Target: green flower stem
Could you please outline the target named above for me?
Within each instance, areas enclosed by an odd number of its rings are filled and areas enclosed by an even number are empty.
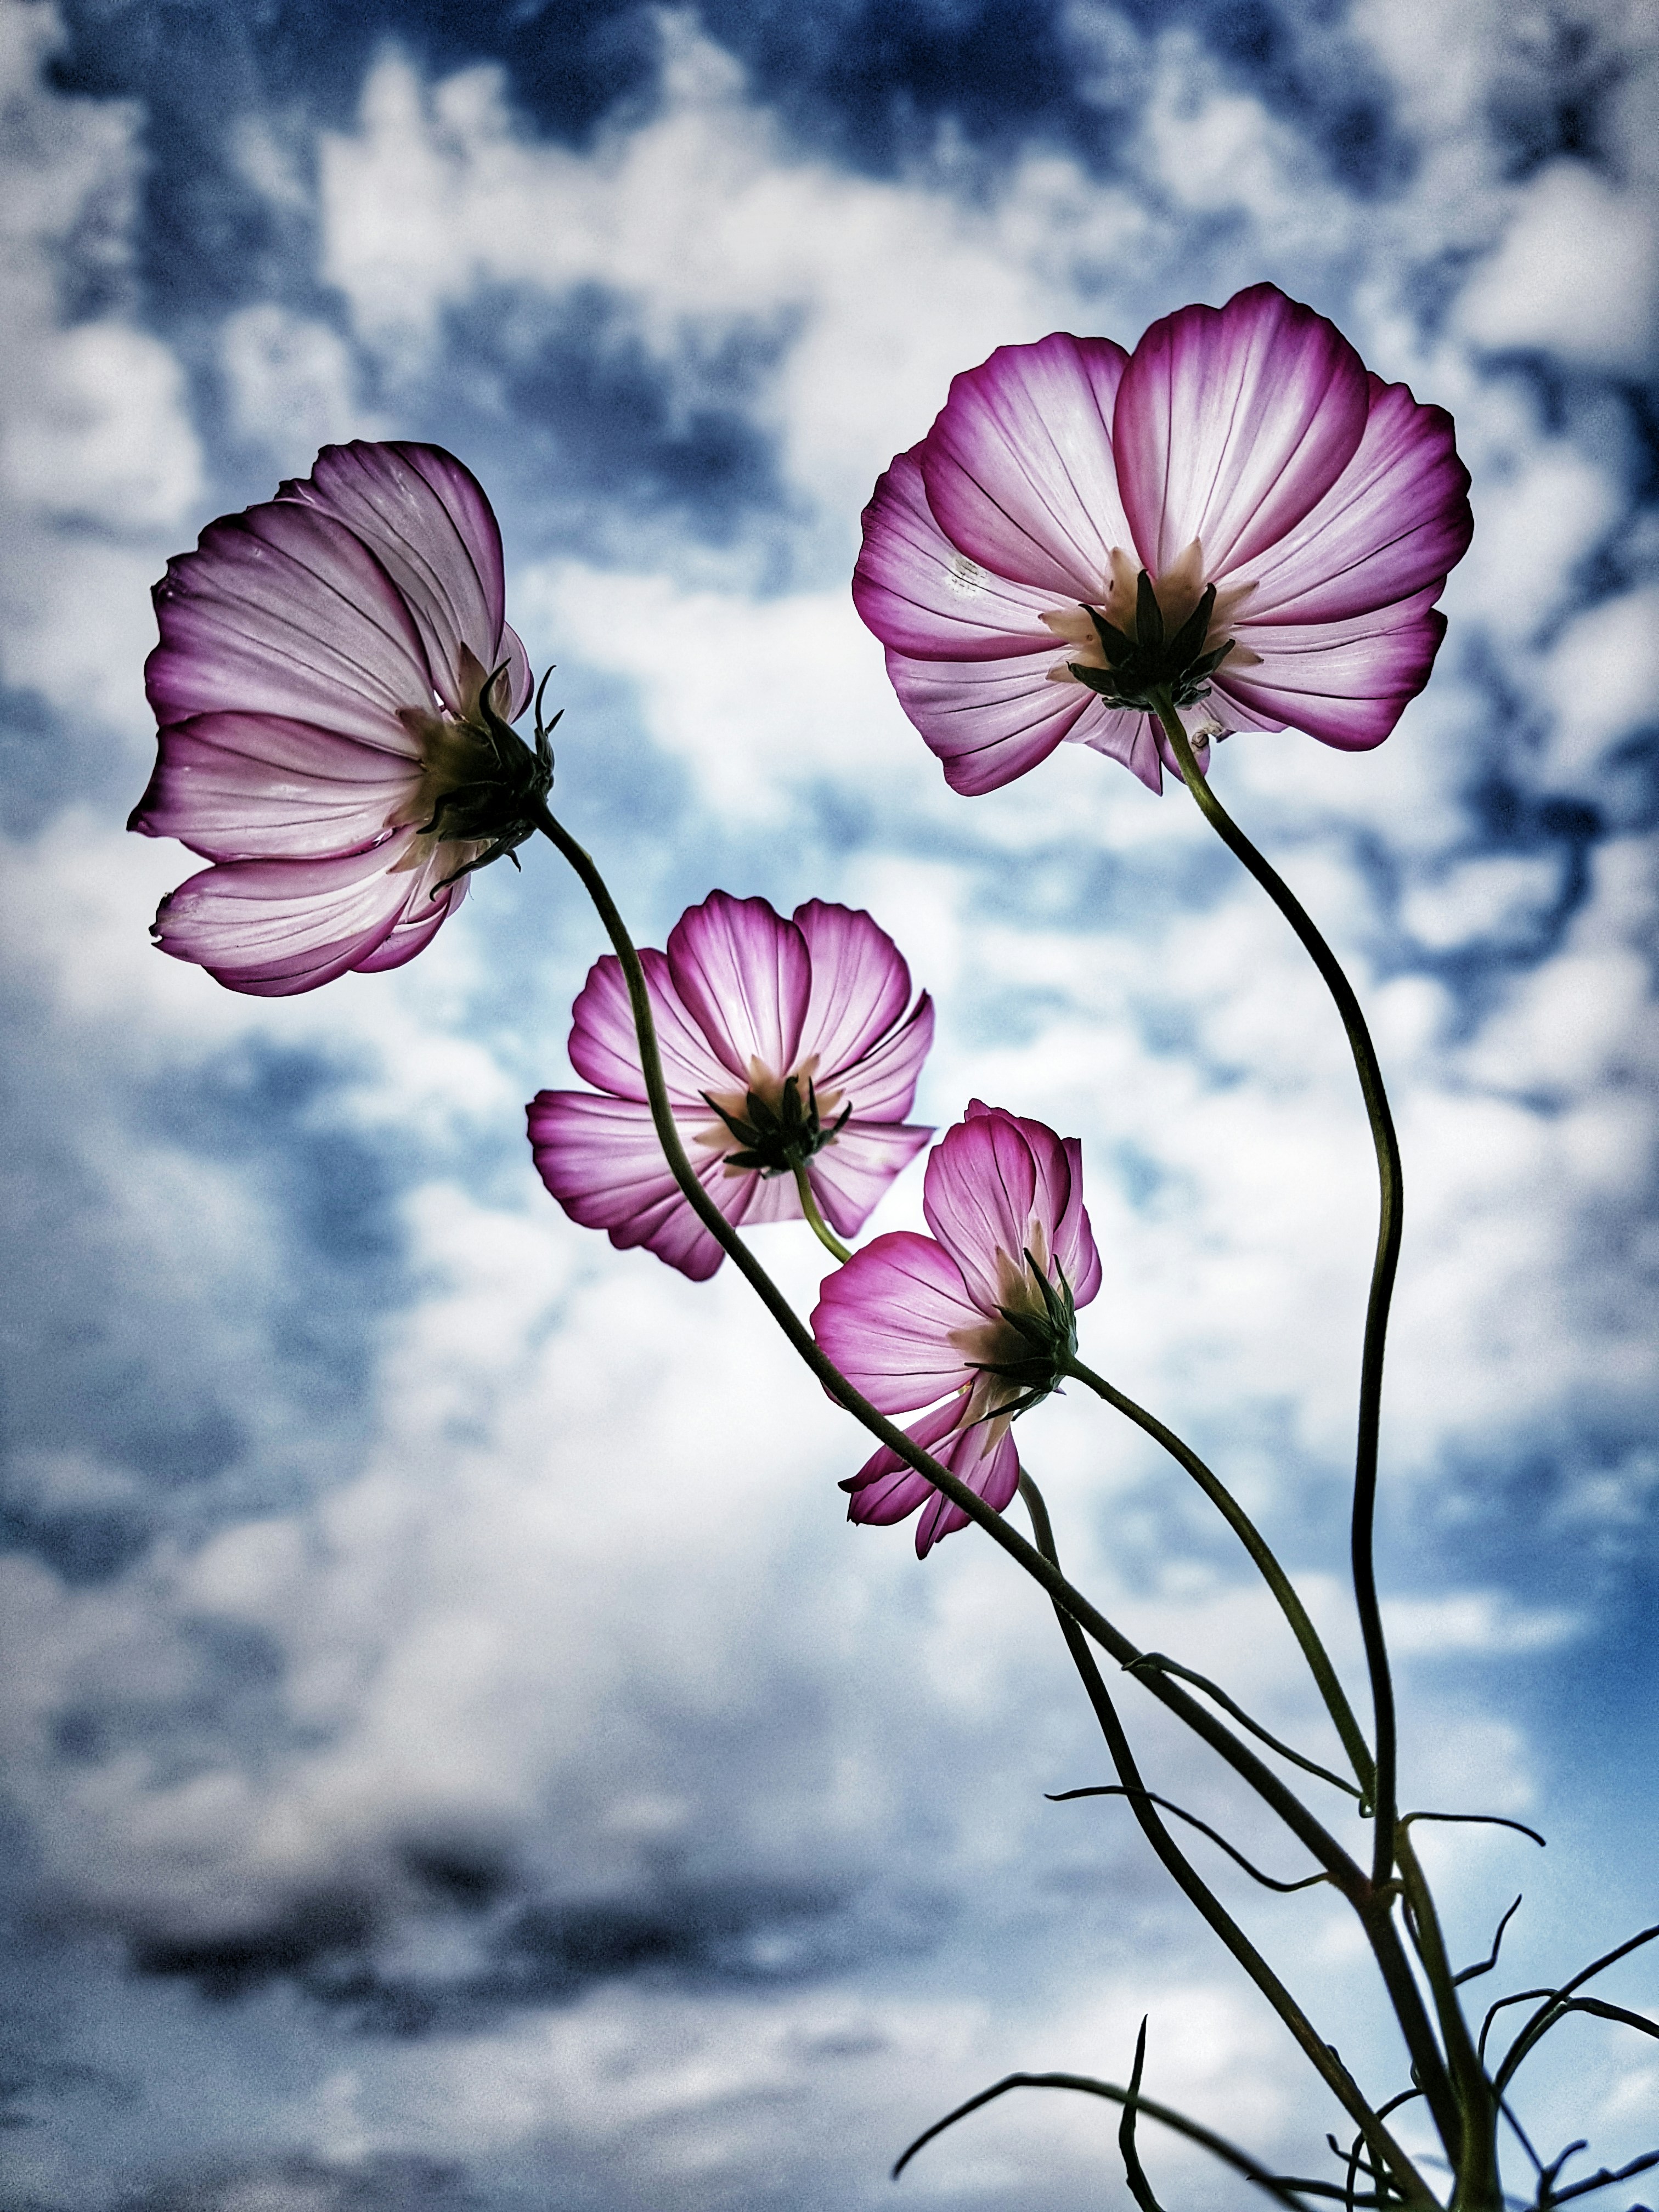
[[[653,1122],[668,1164],[687,1202],[748,1280],[794,1350],[830,1395],[881,1442],[947,1497],[1012,1558],[1121,1667],[1132,1669],[1145,1656],[1000,1514],[866,1401],[825,1357],[784,1297],[703,1189],[680,1141],[665,1088],[648,992],[636,950],[592,859],[544,806],[536,824],[572,867],[594,904],[620,963],[628,988]],[[1223,1759],[1272,1808],[1361,1916],[1418,2073],[1443,2137],[1455,2142],[1456,2118],[1442,2060],[1390,1913],[1391,1892],[1377,1892],[1359,1866],[1279,1777],[1226,1725],[1160,1670],[1142,1674],[1143,1686]]]
[[[619,913],[592,860],[544,808],[537,824],[583,882],[617,953],[629,990],[653,1123],[671,1170],[690,1206],[752,1286],[793,1347],[830,1395],[881,1442],[945,1495],[1016,1561],[1121,1667],[1133,1668],[1145,1656],[1000,1514],[865,1399],[823,1353],[787,1301],[703,1189],[684,1150],[665,1086],[654,1023],[641,964]],[[1206,1742],[1267,1802],[1358,1908],[1370,1896],[1364,1871],[1274,1773],[1216,1716],[1159,1671],[1142,1676],[1146,1689]]]
[[[1136,2096],[1137,2112],[1158,2121],[1208,2151],[1261,2189],[1267,2197],[1297,2212],[1308,2212],[1303,2199],[1309,2193],[1340,2197],[1343,2193],[1328,2184],[1299,2182],[1293,2177],[1281,2176],[1248,2153],[1176,2110],[1151,2099]],[[1062,2072],[1014,2073],[976,2094],[933,2124],[912,2142],[892,2169],[895,2180],[920,2150],[953,2124],[1000,2097],[1016,2088],[1054,2088],[1091,2094],[1121,2106],[1127,2102],[1127,2092],[1116,2084]],[[1357,2206],[1372,2206],[1378,2201],[1372,2196],[1356,2197]]]
[[[852,1250],[837,1237],[824,1219],[811,1190],[808,1172],[804,1163],[795,1159],[792,1165],[805,1218],[820,1242],[839,1262],[844,1264],[854,1256]]]
[[[1303,1652],[1367,1800],[1376,1784],[1370,1752],[1330,1659],[1291,1581],[1247,1513],[1208,1467],[1166,1425],[1073,1357],[1064,1369],[1150,1436],[1187,1471],[1233,1529],[1272,1592]]]
[[[1362,1352],[1351,1548],[1355,1595],[1372,1692],[1376,1740],[1372,1882],[1381,1889],[1393,1872],[1397,1807],[1397,1731],[1392,1682],[1375,1576],[1374,1532],[1382,1371],[1388,1317],[1400,1252],[1404,1181],[1398,1146],[1376,1054],[1353,988],[1320,933],[1282,878],[1234,823],[1200,770],[1180,718],[1165,692],[1155,708],[1188,788],[1212,828],[1278,906],[1312,959],[1334,1001],[1350,1043],[1375,1144],[1380,1184],[1380,1218]]]
[[[1140,1776],[1131,1747],[1092,1652],[1076,1621],[1056,1602],[1056,1615],[1073,1660],[1094,1710],[1123,1792],[1151,1846],[1170,1875],[1255,1984],[1363,2135],[1375,2162],[1386,2168],[1409,2202],[1425,2207],[1435,2203],[1432,2194],[1378,2118],[1332,2047],[1322,2038],[1297,2002],[1193,1866],[1164,1822]],[[1019,1487],[1041,1553],[1058,1570],[1059,1561],[1046,1503],[1033,1479],[1022,1471]]]
[[[1410,1928],[1434,1998],[1454,2087],[1462,2117],[1462,2142],[1452,2202],[1453,2212],[1503,2212],[1497,2149],[1498,2100],[1486,2076],[1462,2009],[1436,1907],[1406,1823],[1402,1823],[1395,1843]]]

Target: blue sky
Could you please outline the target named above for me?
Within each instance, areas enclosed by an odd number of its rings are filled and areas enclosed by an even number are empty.
[[[1346,1450],[1369,1240],[1370,1168],[1340,1034],[1279,923],[1176,795],[1155,799],[1110,763],[1067,750],[1012,788],[954,799],[893,702],[847,595],[860,512],[878,471],[931,421],[951,373],[1056,327],[1133,340],[1149,319],[1267,277],[1335,317],[1379,372],[1449,408],[1474,477],[1477,535],[1444,602],[1452,623],[1427,694],[1376,755],[1342,758],[1291,735],[1221,753],[1228,800],[1286,870],[1346,958],[1396,1091],[1410,1209],[1384,1443],[1383,1583],[1396,1630],[1414,1802],[1510,1814],[1550,1836],[1444,1830],[1431,1846],[1460,1950],[1504,1943],[1518,1986],[1655,1920],[1656,39],[1642,9],[1483,1],[758,7],[16,4],[0,14],[9,393],[0,438],[0,832],[7,898],[0,1516],[7,2200],[35,2212],[836,2211],[889,2201],[887,2163],[939,2111],[1018,2065],[1120,2075],[1151,2011],[1150,2089],[1305,2172],[1332,2115],[1117,1809],[1043,1792],[1103,1778],[1050,1618],[970,1535],[920,1565],[903,1533],[848,1529],[835,1484],[862,1455],[739,1287],[703,1287],[568,1224],[537,1185],[523,1102],[567,1078],[568,1013],[597,927],[549,855],[478,882],[461,917],[408,969],[301,1000],[240,1000],[152,952],[155,901],[190,871],[179,849],[125,836],[154,743],[142,696],[149,586],[212,515],[264,498],[327,439],[429,437],[451,446],[501,514],[512,617],[563,707],[557,795],[639,936],[715,886],[867,904],[940,1008],[920,1111],[942,1126],[977,1093],[1080,1136],[1106,1279],[1084,1352],[1225,1468],[1354,1657],[1342,1587]],[[1074,1571],[1143,1643],[1225,1675],[1239,1695],[1311,1741],[1320,1726],[1240,1565],[1154,1455],[1068,1400],[1023,1425]],[[940,2145],[900,2185],[933,2205],[1113,2201],[1109,2127],[1066,2100],[1011,2100]],[[1580,2022],[1540,2061],[1528,2110],[1551,2143],[1629,2156],[1656,2135],[1659,2066],[1629,2031]],[[1334,1905],[1241,1899],[1264,1945],[1296,1961],[1320,2016],[1382,2094],[1400,2072]],[[1282,1851],[1183,1747],[1146,1724],[1148,1757],[1182,1800]],[[819,1268],[805,1232],[765,1231],[764,1257],[809,1306]],[[1166,2201],[1235,2200],[1164,2143]],[[919,1177],[902,1181],[876,1228],[917,1219]],[[1656,2007],[1656,1968],[1633,1961],[1622,2002]]]

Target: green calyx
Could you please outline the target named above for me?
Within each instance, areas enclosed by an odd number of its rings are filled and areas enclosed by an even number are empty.
[[[1155,713],[1159,700],[1166,698],[1176,708],[1194,704],[1207,694],[1207,679],[1233,647],[1231,638],[1207,653],[1203,648],[1217,595],[1214,585],[1208,586],[1190,616],[1172,635],[1166,637],[1164,616],[1148,571],[1140,570],[1137,586],[1134,636],[1126,635],[1091,605],[1086,608],[1109,665],[1103,669],[1076,662],[1067,664],[1073,677],[1117,707]]]
[[[726,1164],[769,1176],[793,1171],[824,1147],[837,1134],[851,1114],[850,1100],[834,1121],[825,1126],[821,1122],[814,1085],[809,1077],[804,1099],[797,1075],[786,1078],[776,1109],[752,1089],[747,1093],[744,1115],[730,1114],[706,1092],[702,1096],[737,1140],[740,1149],[725,1156]]]
[[[968,1363],[979,1371],[1012,1384],[1018,1394],[1014,1402],[990,1409],[995,1413],[1014,1418],[1042,1401],[1056,1389],[1075,1356],[1078,1342],[1074,1296],[1062,1268],[1057,1288],[1028,1249],[1024,1253],[1030,1276],[1040,1296],[1040,1306],[1000,1306],[999,1316],[1021,1341],[1023,1349],[1001,1360]]]
[[[536,694],[534,750],[494,710],[491,696],[507,664],[504,663],[491,672],[480,689],[477,716],[463,726],[471,745],[468,775],[441,791],[428,819],[419,825],[421,834],[433,836],[441,842],[482,843],[486,848],[434,886],[431,895],[504,855],[519,866],[515,848],[536,831],[555,776],[550,734],[562,718],[562,709],[544,725],[541,704],[552,667],[545,672]]]

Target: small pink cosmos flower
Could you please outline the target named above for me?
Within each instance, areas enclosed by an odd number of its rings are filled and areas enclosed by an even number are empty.
[[[864,516],[864,544],[852,588],[861,617],[883,642],[898,698],[960,793],[981,794],[1021,775],[1068,738],[1109,754],[1158,792],[1169,742],[1147,709],[1146,687],[1168,682],[1201,758],[1211,735],[1294,726],[1339,749],[1378,744],[1426,680],[1446,624],[1432,605],[1472,535],[1468,486],[1447,414],[1376,378],[1331,323],[1265,283],[1239,293],[1221,310],[1190,306],[1152,325],[1131,356],[1110,340],[1054,334],[1035,344],[1004,347],[957,379],[931,433],[882,477]]]
[[[154,594],[161,640],[146,664],[146,688],[160,727],[157,767],[128,827],[150,836],[176,837],[214,864],[164,900],[151,933],[162,951],[203,966],[230,988],[264,996],[305,992],[346,971],[392,969],[420,951],[465,896],[466,873],[523,841],[552,775],[544,741],[533,754],[508,726],[529,702],[532,678],[523,646],[505,621],[501,533],[485,495],[463,464],[435,446],[359,442],[323,449],[309,479],[283,483],[275,500],[209,525],[193,552],[173,558]]]
[[[926,993],[908,1009],[909,971],[892,941],[867,914],[812,900],[785,921],[766,901],[716,892],[680,918],[663,951],[642,951],[665,1079],[681,1137],[704,1187],[733,1226],[804,1218],[794,1168],[801,1165],[817,1208],[841,1237],[855,1235],[889,1183],[933,1133],[903,1122],[933,1033],[933,1007]],[[595,1092],[542,1091],[526,1110],[535,1161],[547,1188],[577,1223],[605,1230],[619,1249],[642,1245],[696,1281],[711,1277],[725,1256],[674,1183],[652,1122],[624,981],[615,956],[598,961],[574,1007],[570,1060]]]
[[[825,1282],[811,1324],[820,1349],[878,1410],[890,1414],[933,1407],[908,1433],[1000,1512],[1013,1498],[1020,1471],[1011,1422],[1054,1389],[1075,1346],[1075,1310],[1097,1295],[1102,1272],[1083,1200],[1080,1146],[1037,1122],[975,1102],[933,1151],[925,1173],[924,1212],[933,1237],[902,1231],[878,1237]],[[884,1446],[842,1487],[850,1493],[849,1517],[856,1522],[891,1524],[925,1505],[915,1538],[918,1556],[968,1521],[961,1510]]]

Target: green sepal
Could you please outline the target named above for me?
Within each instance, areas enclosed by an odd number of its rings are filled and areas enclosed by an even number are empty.
[[[1215,586],[1207,586],[1197,605],[1172,638],[1166,638],[1164,620],[1149,572],[1143,568],[1138,574],[1134,637],[1129,637],[1092,606],[1085,607],[1109,665],[1104,670],[1071,661],[1067,667],[1078,681],[1115,707],[1132,711],[1155,712],[1157,699],[1166,696],[1177,708],[1195,704],[1207,694],[1206,680],[1233,647],[1231,638],[1207,653],[1201,650],[1217,600]]]

